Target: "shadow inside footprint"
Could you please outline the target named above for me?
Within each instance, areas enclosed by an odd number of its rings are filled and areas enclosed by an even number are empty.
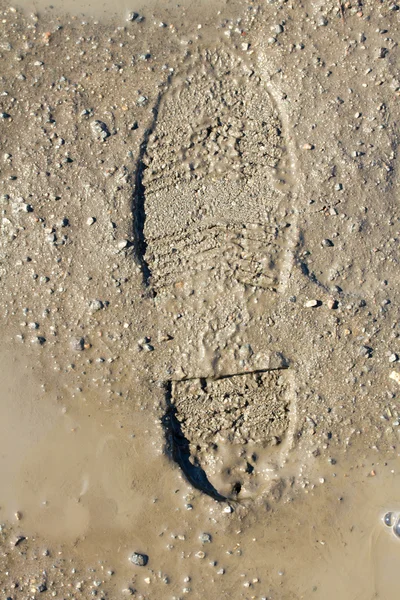
[[[171,457],[179,465],[190,485],[219,501],[239,501],[254,498],[261,492],[268,489],[274,465],[278,465],[290,442],[288,385],[284,375],[285,368],[274,371],[255,372],[216,379],[197,379],[167,382],[166,411],[162,421]]]
[[[166,400],[167,404],[167,410],[162,420],[168,442],[168,448],[173,459],[180,467],[187,480],[192,486],[211,497],[215,500],[221,502],[227,502],[229,499],[218,492],[209,481],[204,470],[197,464],[191,461],[191,455],[189,442],[184,435],[182,431],[181,425],[176,415],[176,409],[172,402],[171,383],[169,382],[167,388]]]

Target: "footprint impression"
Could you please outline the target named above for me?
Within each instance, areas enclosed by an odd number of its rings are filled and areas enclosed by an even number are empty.
[[[221,49],[213,51],[199,51],[187,61],[183,72],[175,75],[154,112],[154,124],[143,145],[143,154],[136,185],[136,205],[143,212],[137,237],[143,252],[139,258],[146,283],[152,289],[161,331],[169,341],[161,360],[159,378],[167,381],[168,411],[164,421],[172,453],[191,483],[217,499],[255,497],[271,479],[291,446],[295,410],[288,362],[281,352],[278,335],[268,333],[290,273],[296,227],[293,214],[294,194],[290,179],[289,155],[279,114],[264,82],[242,58]]]

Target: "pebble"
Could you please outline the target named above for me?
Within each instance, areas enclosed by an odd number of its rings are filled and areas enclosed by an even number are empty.
[[[398,537],[400,537],[400,518],[398,518],[394,526],[393,527],[393,533]]]
[[[87,225],[89,226],[95,223],[96,222],[96,218],[92,217],[89,217],[86,222]]]
[[[363,357],[371,358],[372,356],[373,350],[371,347],[364,345],[362,347],[361,345],[359,352],[360,356],[365,356]]]
[[[73,351],[83,351],[84,347],[84,338],[80,337],[82,338],[75,338],[71,340],[70,345]]]
[[[378,59],[382,59],[386,57],[389,51],[387,48],[382,47],[378,49],[377,53],[377,57]]]
[[[104,308],[103,302],[97,299],[90,301],[89,307],[91,312],[94,313]]]
[[[392,363],[397,361],[398,359],[398,355],[396,353],[392,353],[389,357],[389,362]]]
[[[392,371],[389,376],[389,378],[393,380],[400,385],[400,373],[396,372],[397,371]]]
[[[200,537],[200,539],[203,544],[206,543],[211,543],[212,539],[212,537],[210,534],[206,533],[202,533],[199,537]]]
[[[330,298],[327,302],[327,307],[332,310],[338,308],[338,304],[337,300]]]
[[[309,300],[304,303],[304,307],[307,308],[311,308],[318,307],[320,303],[318,300],[314,299],[310,300]]]
[[[130,12],[128,15],[126,20],[129,22],[132,22],[137,20],[139,16],[140,15],[136,12]]]
[[[117,246],[118,250],[122,250],[126,248],[128,245],[128,240],[122,240],[118,242]]]
[[[386,524],[389,528],[390,527],[393,525],[394,518],[394,514],[391,512],[389,512],[385,514],[383,519],[385,526]]]
[[[334,247],[334,243],[329,239],[323,239],[321,243],[323,247]]]
[[[148,556],[145,554],[134,552],[130,557],[130,561],[134,564],[138,566],[146,566],[148,562]]]
[[[104,142],[110,135],[107,125],[103,122],[99,120],[93,120],[90,125],[94,138]]]
[[[305,143],[303,146],[303,150],[312,150],[316,147],[313,144],[309,143]]]

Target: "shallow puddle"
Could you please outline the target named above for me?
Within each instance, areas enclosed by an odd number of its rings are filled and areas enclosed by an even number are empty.
[[[172,461],[161,453],[164,442],[161,430],[155,427],[149,439],[150,418],[141,411],[121,409],[114,414],[96,399],[81,392],[73,394],[52,384],[44,386],[30,359],[3,353],[1,357],[1,401],[0,462],[2,486],[1,519],[13,523],[15,530],[28,538],[34,536],[50,547],[62,545],[77,558],[91,564],[99,562],[116,573],[113,585],[125,585],[131,580],[155,594],[167,584],[177,592],[189,572],[196,597],[214,587],[225,590],[233,586],[253,590],[255,598],[266,597],[280,589],[293,593],[293,598],[350,599],[375,597],[390,600],[398,597],[398,571],[400,564],[400,538],[395,532],[400,506],[399,460],[361,459],[353,448],[339,462],[316,459],[306,478],[299,475],[305,466],[289,457],[281,473],[288,479],[298,477],[303,491],[291,491],[271,472],[271,482],[282,495],[282,501],[268,510],[255,500],[245,499],[231,505],[217,502],[190,487]],[[144,552],[151,558],[143,572],[129,562],[132,551]],[[200,543],[200,537],[205,531],[212,537],[212,543]],[[207,557],[201,560],[203,550]]]
[[[126,21],[133,12],[145,13],[147,17],[153,12],[167,16],[172,14],[184,16],[187,10],[191,18],[197,17],[201,20],[214,18],[220,11],[224,11],[226,17],[230,12],[230,8],[233,3],[226,0],[182,0],[178,2],[174,0],[116,0],[111,3],[107,0],[90,0],[84,3],[80,0],[17,0],[14,4],[29,12],[40,13],[44,11],[50,11],[55,14],[69,14],[76,17],[93,17],[108,20],[116,18]]]

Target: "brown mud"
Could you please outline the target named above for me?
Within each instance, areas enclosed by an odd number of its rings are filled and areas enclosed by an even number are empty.
[[[2,4],[0,29],[0,322],[2,338],[0,382],[1,588],[5,598],[63,597],[210,598],[389,600],[397,598],[400,549],[399,458],[399,295],[398,122],[400,93],[398,41],[400,10],[395,2],[210,2],[115,6],[62,4]],[[134,552],[145,555],[143,567],[129,559]]]

